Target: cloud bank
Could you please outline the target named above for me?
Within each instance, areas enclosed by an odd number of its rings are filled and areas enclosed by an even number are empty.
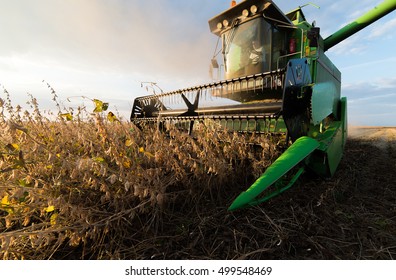
[[[202,33],[208,27],[202,28],[205,22],[198,22],[188,19],[193,18],[193,11],[182,7],[178,10],[174,10],[162,1],[157,0],[151,1],[150,5],[143,5],[144,1],[122,1],[72,0],[68,1],[52,0],[43,0],[39,1],[7,1],[5,10],[1,13],[0,22],[2,27],[0,35],[6,43],[0,45],[1,57],[23,56],[25,60],[30,60],[35,63],[58,65],[84,71],[95,69],[97,71],[126,71],[144,73],[167,73],[167,75],[184,75],[190,77],[197,75],[197,70],[201,70],[209,64],[201,58],[207,58],[213,47],[209,32]]]

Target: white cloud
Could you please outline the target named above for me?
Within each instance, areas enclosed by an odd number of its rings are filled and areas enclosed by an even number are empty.
[[[395,112],[396,104],[396,78],[380,78],[378,79],[374,79],[370,81],[363,81],[351,84],[344,84],[342,87],[342,94],[347,97],[348,103],[349,122],[352,124],[376,125],[389,126],[396,126],[396,110]]]
[[[348,38],[348,39],[341,42],[336,45],[329,50],[328,53],[338,55],[352,55],[352,56],[364,54],[367,50],[367,42],[362,41],[362,34],[356,34],[352,37]]]
[[[152,1],[149,6],[135,0],[130,2],[118,1],[73,0],[69,1],[49,0],[39,1],[9,1],[0,13],[0,23],[2,27],[0,36],[6,40],[0,47],[0,56],[18,55],[35,62],[44,64],[50,61],[63,67],[86,70],[144,72],[149,73],[161,73],[165,76],[178,76],[192,79],[200,75],[207,75],[207,67],[213,48],[212,36],[208,29],[206,21],[200,23],[199,29],[194,25],[194,21],[188,20],[192,15],[190,11],[181,8],[181,13],[175,12],[158,0]]]
[[[367,89],[370,91],[376,91],[389,90],[396,91],[396,77],[393,77],[389,78],[376,78],[370,81],[361,81],[357,83],[349,83],[343,84],[342,88],[348,90],[353,91],[360,91],[363,89]]]
[[[359,63],[346,66],[340,69],[343,71],[350,70],[357,70],[361,69],[365,67],[372,67],[377,64],[381,65],[385,65],[394,62],[396,62],[396,56],[392,56],[394,57],[390,57],[383,59],[375,60],[375,58],[372,59],[368,61],[366,60],[365,62],[359,61]]]
[[[367,37],[369,39],[374,39],[376,38],[386,36],[384,37],[392,38],[393,37],[395,33],[394,31],[396,27],[396,17],[386,22],[385,22],[380,27],[373,29]]]

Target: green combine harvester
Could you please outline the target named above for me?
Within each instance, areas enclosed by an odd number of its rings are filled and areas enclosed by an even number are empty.
[[[210,31],[219,37],[223,59],[220,67],[216,58],[212,59],[212,66],[219,71],[223,69],[224,80],[203,85],[170,92],[135,98],[130,120],[138,126],[147,123],[163,124],[167,122],[177,123],[192,132],[196,123],[209,119],[227,129],[244,133],[285,133],[290,146],[265,172],[252,186],[238,196],[228,209],[233,210],[259,204],[266,201],[290,188],[305,170],[310,170],[323,177],[331,177],[335,172],[341,160],[347,137],[347,99],[341,96],[341,73],[325,54],[327,50],[394,10],[396,6],[396,0],[385,0],[367,13],[325,39],[321,37],[320,28],[308,23],[300,7],[286,14],[281,11],[272,0],[246,0],[237,4],[233,1],[231,8],[209,20]]]

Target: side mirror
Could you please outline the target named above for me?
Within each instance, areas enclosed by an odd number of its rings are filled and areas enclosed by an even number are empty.
[[[319,38],[320,34],[320,28],[318,27],[313,27],[308,31],[307,36],[310,41],[309,46],[312,47],[318,47]]]
[[[209,74],[211,79],[214,80],[215,80],[214,74],[213,71],[214,69],[218,69],[217,72],[219,72],[219,65],[216,59],[212,57],[209,69]],[[219,74],[216,75],[219,76]]]
[[[219,68],[219,65],[216,59],[214,58],[212,59],[211,60],[211,64],[212,68],[216,68],[215,69]]]

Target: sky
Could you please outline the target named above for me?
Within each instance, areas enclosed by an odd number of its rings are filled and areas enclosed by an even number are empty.
[[[216,48],[217,37],[209,32],[208,20],[229,7],[231,0],[67,0],[0,0],[0,98],[4,98],[4,88],[9,92],[13,104],[27,107],[28,93],[34,96],[43,110],[56,110],[47,82],[54,88],[62,106],[71,107],[84,104],[88,107],[94,105],[80,96],[99,99],[110,104],[109,109],[128,120],[134,98],[149,94],[141,82],[154,82],[166,92],[210,82],[209,65]],[[396,31],[396,10],[370,26],[329,50],[326,54],[342,72],[342,95],[348,98],[348,122],[353,125],[396,126]],[[378,4],[383,0],[346,0],[342,1],[326,0],[311,1],[320,8],[310,5],[302,8],[309,23],[315,20],[324,39]],[[285,13],[309,2],[304,0],[279,0],[274,2]]]

